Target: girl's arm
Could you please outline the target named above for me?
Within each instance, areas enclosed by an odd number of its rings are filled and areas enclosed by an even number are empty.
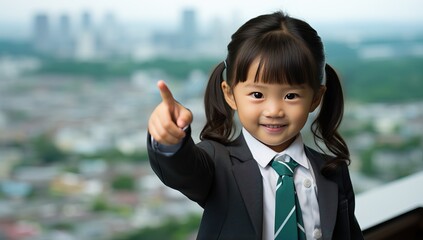
[[[164,154],[154,148],[151,136],[147,136],[149,158],[151,166],[154,171],[164,184],[181,192],[193,201],[197,202],[200,206],[204,206],[207,197],[211,186],[214,174],[214,164],[210,156],[215,149],[209,148],[206,150],[195,145],[191,137],[191,130],[189,127],[186,131],[186,137],[182,140],[180,148],[174,154]]]
[[[164,184],[181,192],[192,200],[197,202],[202,206],[210,188],[214,172],[214,165],[208,154],[202,149],[196,146],[191,137],[191,132],[190,128],[184,130],[192,121],[193,117],[191,112],[176,101],[173,97],[171,92],[163,81],[157,83],[163,101],[155,108],[150,117],[148,126],[149,136],[147,137],[149,158],[152,168]],[[176,152],[171,154],[163,154],[160,150],[152,145],[155,142],[161,145],[180,145]]]

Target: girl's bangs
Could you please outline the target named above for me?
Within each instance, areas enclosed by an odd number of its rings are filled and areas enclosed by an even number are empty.
[[[240,53],[236,72],[236,76],[237,81],[243,82],[247,80],[248,75],[248,71],[252,63],[259,58],[259,64],[255,78],[255,82],[275,84],[285,84],[296,85],[307,84],[314,87],[315,79],[318,75],[312,54],[304,44],[304,43],[291,35],[283,34],[270,34],[253,43],[247,44],[243,47],[244,54]]]

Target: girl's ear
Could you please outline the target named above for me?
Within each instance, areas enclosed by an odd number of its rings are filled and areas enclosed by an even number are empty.
[[[230,107],[234,110],[237,110],[236,102],[234,98],[233,92],[231,88],[226,81],[223,81],[221,84],[222,92],[223,90],[225,100]]]
[[[315,94],[311,105],[310,110],[309,112],[313,112],[320,104],[325,92],[326,92],[326,87],[325,85],[321,85],[319,89]]]

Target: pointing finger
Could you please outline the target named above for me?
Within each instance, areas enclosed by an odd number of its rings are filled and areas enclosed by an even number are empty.
[[[171,92],[164,81],[163,80],[159,80],[157,84],[158,88],[159,88],[161,97],[164,103],[169,106],[173,106],[175,102],[175,101]]]

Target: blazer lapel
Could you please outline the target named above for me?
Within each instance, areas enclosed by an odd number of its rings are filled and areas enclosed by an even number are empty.
[[[233,143],[233,144],[229,149],[232,158],[236,158],[238,161],[234,160],[232,170],[243,199],[245,205],[258,237],[261,239],[263,218],[263,193],[262,178],[258,166],[246,144],[242,134]]]
[[[316,180],[316,183],[318,191],[318,195],[317,197],[319,205],[320,217],[322,231],[323,235],[323,239],[332,239],[333,232],[335,225],[337,216],[338,196],[338,188],[336,183],[327,179],[322,175],[320,171],[325,161],[321,155],[316,152],[312,152],[308,147],[305,147],[307,157],[308,157],[311,163]]]

